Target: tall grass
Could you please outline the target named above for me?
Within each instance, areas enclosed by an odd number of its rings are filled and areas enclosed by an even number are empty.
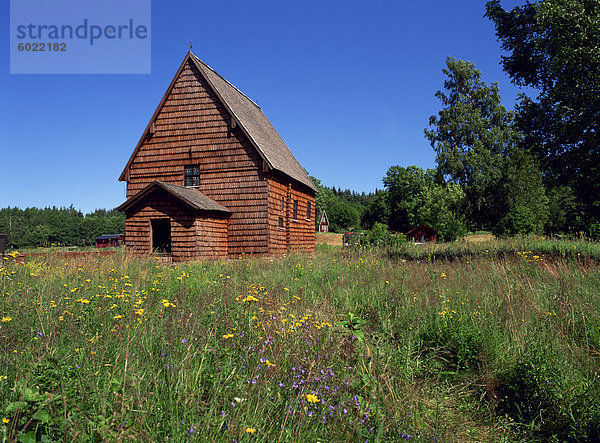
[[[152,259],[131,258],[124,254],[69,262],[55,255],[18,265],[10,258],[0,267],[0,330],[0,410],[2,431],[7,439],[147,440],[274,441],[437,440],[587,439],[600,438],[600,381],[598,374],[600,343],[600,285],[595,244],[518,241],[485,245],[439,246],[426,253],[414,246],[400,255],[388,250],[345,250],[319,247],[315,256],[295,255],[284,258],[256,258],[171,265]]]

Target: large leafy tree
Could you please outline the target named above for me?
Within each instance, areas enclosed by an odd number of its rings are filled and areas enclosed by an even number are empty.
[[[491,229],[506,215],[515,204],[527,204],[521,196],[528,196],[532,203],[536,200],[542,205],[531,209],[541,218],[544,212],[544,192],[537,169],[526,152],[520,147],[521,135],[514,127],[513,114],[502,106],[498,85],[493,82],[490,87],[482,80],[480,71],[471,62],[454,59],[449,57],[446,62],[447,68],[442,70],[447,77],[443,90],[436,93],[443,106],[437,115],[430,118],[430,129],[424,131],[436,153],[438,177],[445,181],[461,185],[465,193],[467,218],[473,227]]]
[[[383,180],[388,193],[389,211],[389,228],[394,231],[405,232],[412,228],[417,221],[417,210],[423,204],[422,195],[428,191],[433,185],[435,170],[429,170],[425,171],[421,168],[414,166],[403,167],[399,166],[391,166]]]
[[[486,15],[495,24],[497,36],[507,54],[501,58],[503,67],[517,85],[536,88],[538,96],[534,99],[523,94],[517,109],[517,123],[525,138],[526,145],[537,157],[542,167],[546,183],[551,186],[560,185],[560,193],[564,194],[565,187],[571,188],[583,206],[588,220],[600,219],[600,0],[545,0],[533,3],[528,1],[508,11],[502,8],[499,0],[493,0],[486,3]]]
[[[383,180],[387,190],[386,196],[390,210],[389,221],[390,230],[405,232],[414,227],[421,224],[426,224],[435,229],[446,240],[453,240],[465,233],[464,209],[464,193],[460,185],[452,183],[440,183],[436,181],[436,171],[431,169],[425,170],[415,166],[402,167],[398,166],[391,166]]]

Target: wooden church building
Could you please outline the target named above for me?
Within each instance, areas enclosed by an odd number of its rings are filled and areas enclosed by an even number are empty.
[[[241,254],[283,254],[289,251],[315,251],[315,186],[257,104],[190,52],[185,57],[118,180],[127,182],[127,200],[117,208],[126,213],[126,243],[128,248],[140,253],[162,252],[171,256],[175,261],[209,257],[237,256]]]

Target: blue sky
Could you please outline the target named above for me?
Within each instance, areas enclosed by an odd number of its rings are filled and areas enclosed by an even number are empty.
[[[9,32],[2,32],[0,82],[2,105],[0,109],[0,177],[0,206],[67,206],[71,204],[87,213],[97,208],[112,208],[124,201],[125,184],[116,181],[191,43],[195,54],[259,104],[301,164],[326,185],[368,192],[383,187],[381,179],[391,165],[435,167],[435,155],[423,133],[430,116],[440,111],[440,102],[433,96],[445,80],[442,71],[447,56],[473,61],[481,71],[486,82],[498,81],[504,105],[511,109],[519,92],[499,66],[501,52],[491,23],[483,17],[485,1],[466,0],[409,2],[396,0],[366,1],[212,1],[152,0],[152,73],[148,75],[9,75]],[[9,2],[1,2],[0,11],[8,29]],[[508,9],[523,2],[503,0],[502,5]]]

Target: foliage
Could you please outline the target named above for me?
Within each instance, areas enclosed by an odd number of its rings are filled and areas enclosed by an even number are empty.
[[[344,232],[357,230],[360,226],[360,214],[358,209],[350,203],[344,200],[340,199],[333,204],[329,209],[327,213],[329,218],[330,226],[332,232]]]
[[[531,209],[541,220],[545,220],[546,204],[540,173],[527,153],[519,145],[522,135],[514,128],[513,113],[508,111],[501,105],[498,86],[495,82],[489,87],[481,78],[481,74],[471,62],[447,58],[447,69],[442,70],[447,77],[444,83],[444,91],[439,91],[435,94],[442,102],[443,109],[430,118],[431,129],[424,132],[436,153],[437,170],[440,177],[452,183],[457,183],[464,189],[466,205],[465,212],[466,218],[473,228],[491,228],[515,206],[529,204]]]
[[[425,224],[436,230],[444,240],[455,240],[466,232],[464,212],[465,196],[461,186],[453,183],[441,184],[436,182],[434,169],[425,171],[421,168],[414,166],[405,167],[391,166],[383,180],[388,192],[387,197],[390,209],[389,223],[390,229],[402,232],[406,232],[412,228],[421,224]]]
[[[27,208],[23,210],[18,208],[8,208],[0,209],[0,233],[7,233],[7,246],[14,248],[21,248],[25,247],[58,245],[67,246],[76,246],[93,245],[96,237],[103,234],[116,234],[125,232],[125,214],[115,211],[98,210],[85,216],[72,206],[68,208]]]
[[[425,171],[421,168],[414,166],[403,167],[399,166],[391,166],[388,170],[386,176],[382,179],[389,195],[389,201],[390,211],[389,226],[391,230],[401,232],[406,232],[416,225],[417,219],[417,210],[422,204],[423,196],[434,183],[434,170],[429,170]]]
[[[332,232],[346,232],[360,229],[361,219],[369,203],[373,198],[373,194],[359,194],[347,189],[343,191],[334,187],[330,188],[323,186],[318,179],[311,177],[311,178],[319,190],[315,198],[316,202],[316,214],[317,214],[315,226],[317,227],[322,211],[325,210],[330,224],[329,229]]]
[[[589,237],[597,241],[600,240],[600,224],[599,222],[595,222],[590,225],[589,230]]]
[[[466,219],[464,215],[465,205],[465,195],[461,185],[454,183],[449,183],[445,184],[435,184],[426,190],[422,198],[423,202],[416,212],[419,219],[418,224],[425,224],[431,227],[437,231],[442,240],[449,241],[453,241],[465,235],[467,231],[466,226]]]
[[[536,100],[522,94],[518,108],[517,123],[525,138],[525,143],[539,159],[549,188],[557,184],[571,187],[584,209],[584,213],[590,220],[600,216],[600,171],[597,166],[600,162],[600,113],[600,8],[600,0],[545,0],[533,3],[529,2],[507,11],[502,8],[499,0],[493,0],[486,3],[486,16],[494,23],[497,36],[507,54],[501,58],[504,69],[516,84],[535,88],[538,93]]]
[[[361,220],[361,225],[363,229],[372,229],[378,223],[388,224],[390,217],[390,209],[389,194],[387,190],[383,190],[381,191],[376,191],[366,207]]]
[[[495,235],[505,237],[519,235],[526,235],[536,232],[538,225],[537,218],[527,207],[517,206],[510,210],[508,214],[501,219],[499,223],[495,226],[493,231]]]

